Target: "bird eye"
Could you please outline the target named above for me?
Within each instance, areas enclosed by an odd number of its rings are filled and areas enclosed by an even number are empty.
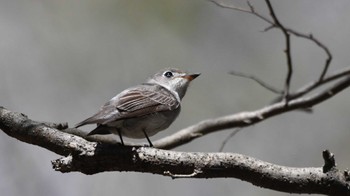
[[[169,71],[168,71],[164,73],[164,76],[168,78],[172,77],[173,75],[173,73]]]

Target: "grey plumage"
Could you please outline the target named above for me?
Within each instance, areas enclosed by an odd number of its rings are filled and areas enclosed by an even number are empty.
[[[119,134],[122,143],[123,143],[122,136],[133,138],[144,138],[146,137],[151,146],[152,144],[148,137],[153,135],[162,130],[168,128],[178,115],[181,109],[180,103],[185,93],[190,81],[198,76],[200,74],[188,74],[176,69],[167,69],[157,73],[145,83],[126,89],[114,97],[100,108],[100,109],[96,114],[77,124],[75,128],[88,124],[97,124],[97,127],[87,135],[100,134],[107,134],[112,133]]]

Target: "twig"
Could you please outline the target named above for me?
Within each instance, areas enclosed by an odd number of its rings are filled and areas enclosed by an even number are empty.
[[[277,17],[271,4],[269,0],[265,0],[266,3],[270,12],[270,14],[274,21],[274,26],[280,29],[283,33],[285,37],[286,44],[286,48],[285,50],[287,61],[287,65],[288,69],[286,78],[285,83],[284,94],[284,98],[287,105],[289,98],[290,85],[291,79],[293,72],[293,65],[292,61],[291,50],[290,35],[287,29],[282,24]]]
[[[323,80],[328,70],[328,69],[333,57],[330,51],[321,41],[316,38],[311,34],[308,35],[306,34],[301,33],[289,28],[286,28],[288,32],[289,32],[297,37],[303,38],[307,40],[309,40],[313,42],[322,49],[323,49],[327,56],[324,66],[323,70],[322,71],[318,80],[321,81]]]
[[[321,41],[316,38],[311,34],[307,34],[299,32],[293,29],[283,26],[284,30],[297,37],[299,37],[310,41],[314,43],[322,49],[326,53],[327,57],[322,71],[318,79],[319,84],[323,84],[322,80],[326,80],[325,77],[329,68],[331,62],[333,57],[330,51],[327,46],[324,45]],[[254,15],[271,25],[265,29],[264,31],[267,31],[273,28],[277,27],[277,26],[274,21],[262,15],[255,10],[252,4],[248,1],[247,2],[249,9],[241,8],[242,7],[237,7],[233,5],[228,5],[222,2],[211,0],[214,4],[220,7],[235,10],[240,11]],[[293,96],[292,93],[289,93],[289,99],[292,99],[301,96]],[[288,75],[292,76],[290,75],[292,74],[287,74],[286,81],[286,85],[288,81]],[[309,93],[307,91],[303,91],[302,95],[303,94]],[[315,87],[319,86],[320,85],[315,85]],[[288,61],[287,59],[287,64],[289,64]]]
[[[346,67],[337,71],[332,74],[331,74],[326,77],[322,79],[324,80],[319,80],[311,82],[300,88],[295,92],[289,95],[290,99],[293,99],[298,98],[302,96],[323,85],[334,81],[350,75],[350,67]],[[277,102],[281,100],[281,98],[277,98],[275,102]]]
[[[219,149],[219,152],[222,152],[224,147],[225,147],[226,143],[240,131],[243,129],[241,128],[237,128],[233,130],[225,139],[222,143]]]
[[[179,178],[193,178],[202,173],[204,173],[199,169],[194,169],[194,171],[192,173],[188,174],[173,174],[172,172],[168,171],[164,171],[164,175],[166,176],[170,176],[172,179]]]
[[[263,81],[257,77],[256,76],[247,74],[234,71],[230,71],[229,74],[236,76],[237,76],[250,79],[255,81],[256,82],[260,85],[268,90],[277,94],[283,94],[283,91],[279,90],[278,89],[271,86]]]
[[[334,169],[336,169],[336,165],[335,161],[334,154],[332,153],[328,150],[324,150],[322,154],[323,154],[323,158],[325,163],[323,167],[323,172],[326,173]]]
[[[226,8],[239,11],[249,13],[251,13],[251,10],[246,9],[239,7],[231,5],[227,5],[221,2],[214,0],[208,0],[211,2],[222,8]],[[248,5],[250,5],[249,1],[248,0]]]

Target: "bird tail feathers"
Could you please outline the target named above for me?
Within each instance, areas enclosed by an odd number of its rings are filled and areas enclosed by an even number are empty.
[[[98,125],[95,129],[88,133],[87,136],[98,134],[102,135],[111,134],[111,132],[109,130],[110,128],[106,126],[102,125]]]

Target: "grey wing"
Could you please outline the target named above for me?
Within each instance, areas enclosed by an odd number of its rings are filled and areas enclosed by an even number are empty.
[[[78,127],[87,124],[107,124],[111,122],[123,119],[137,117],[153,113],[158,112],[173,110],[179,107],[180,102],[174,94],[167,89],[161,86],[153,84],[144,84],[131,88],[127,89],[122,92],[101,107],[100,111],[91,117],[77,124],[76,127]]]
[[[120,97],[117,102],[116,107],[119,111],[122,118],[128,118],[146,115],[151,113],[158,112],[173,110],[179,107],[180,103],[176,96],[171,92],[167,89],[163,87],[158,85],[148,84],[143,84],[145,85],[140,85],[135,88],[129,89],[127,93]]]

